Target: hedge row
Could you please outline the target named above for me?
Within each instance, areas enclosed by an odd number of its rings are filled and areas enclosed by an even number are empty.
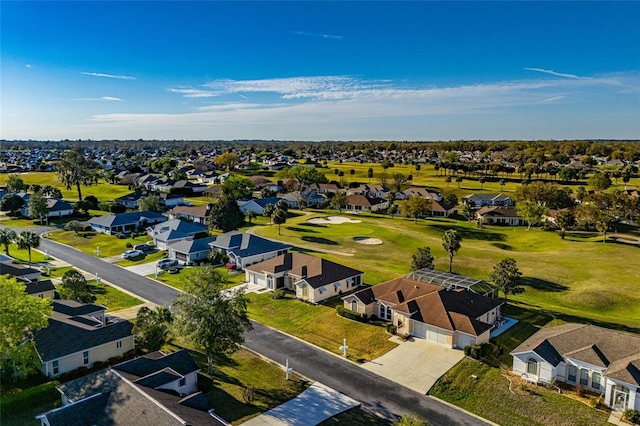
[[[475,359],[480,359],[492,354],[495,350],[494,346],[490,343],[485,343],[481,345],[477,345],[469,346],[464,347],[464,352],[466,356],[469,356]]]
[[[336,308],[337,314],[343,317],[357,321],[362,322],[367,322],[368,320],[368,315],[366,314],[360,314],[358,313],[345,308],[342,306],[336,306]]]

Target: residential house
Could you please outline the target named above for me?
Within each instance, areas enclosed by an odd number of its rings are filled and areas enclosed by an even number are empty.
[[[362,284],[362,278],[363,272],[317,257],[297,252],[290,252],[245,268],[246,281],[255,284],[261,285],[270,290],[285,288],[295,292],[296,298],[313,303],[318,303],[329,298],[351,291]]]
[[[345,191],[347,196],[354,195],[364,195],[370,198],[386,199],[389,189],[381,185],[374,185],[366,184],[353,188],[349,188]]]
[[[291,247],[282,243],[273,241],[251,234],[231,231],[215,237],[215,239],[209,243],[210,247],[224,251],[229,257],[229,263],[234,264],[238,269],[243,269],[247,266],[287,253]]]
[[[147,233],[153,240],[155,246],[159,249],[163,250],[167,249],[170,244],[185,240],[192,240],[202,236],[208,236],[208,228],[205,226],[198,223],[186,221],[179,219],[173,219],[168,221],[157,224],[147,229]]]
[[[175,193],[167,193],[163,192],[157,194],[159,201],[160,205],[167,207],[173,207],[178,206],[184,204],[184,198],[182,195]]]
[[[306,190],[301,191],[294,191],[283,195],[279,198],[285,201],[290,208],[298,209],[302,209],[308,207],[314,207],[322,204],[328,200],[323,196],[314,191]]]
[[[346,196],[346,210],[351,213],[370,212],[374,212],[388,209],[390,204],[387,200],[379,198],[372,198],[368,196],[360,194],[355,194]]]
[[[505,225],[512,226],[521,226],[526,224],[525,219],[519,215],[514,207],[492,206],[485,206],[476,211],[476,219],[481,221],[485,224]]]
[[[8,274],[22,281],[28,282],[31,281],[39,281],[41,274],[40,270],[23,264],[13,263],[13,260],[6,260],[1,262],[0,263],[0,275]]]
[[[242,212],[245,213],[248,211],[252,211],[258,215],[263,216],[265,207],[270,204],[275,206],[281,199],[277,197],[269,197],[267,198],[256,199],[246,200],[238,200],[237,202]]]
[[[439,200],[431,199],[431,217],[448,217],[456,213],[456,206],[455,206],[444,201]]]
[[[203,225],[207,225],[207,219],[211,204],[196,206],[177,206],[167,212],[169,219],[182,219]]]
[[[398,200],[405,200],[412,196],[419,196],[429,200],[442,201],[442,195],[439,193],[428,189],[423,187],[410,187],[403,191],[396,194],[395,198]]]
[[[215,240],[215,237],[205,237],[207,238],[191,239],[185,239],[170,243],[167,247],[170,258],[180,261],[186,264],[190,262],[199,262],[207,260],[208,256],[211,251],[211,247],[209,243]]]
[[[129,233],[137,230],[144,229],[151,225],[166,221],[166,217],[158,213],[146,210],[142,212],[135,212],[114,214],[94,217],[89,220],[88,223],[94,231],[111,235],[118,233]]]
[[[132,209],[138,209],[141,199],[146,197],[151,194],[147,192],[138,190],[120,197],[116,198],[114,201],[119,204],[121,204],[127,208]]]
[[[26,293],[33,297],[54,299],[55,295],[55,286],[51,280],[43,280],[41,281],[26,281],[25,284],[26,288],[25,289]]]
[[[186,180],[181,180],[174,183],[170,189],[170,192],[181,195],[186,196],[195,195],[199,195],[208,189],[208,186],[204,184],[193,183]]]
[[[606,405],[615,410],[622,411],[629,409],[640,410],[640,337],[624,332],[591,325],[570,323],[541,329],[509,353],[513,356],[513,372],[529,381],[546,384],[556,381],[571,384],[602,395]]]
[[[319,194],[324,194],[330,192],[336,194],[340,189],[338,185],[334,183],[312,183],[308,186],[309,190],[314,191]]]
[[[46,218],[50,218],[55,217],[55,218],[73,215],[75,210],[71,204],[61,199],[52,197],[46,197],[45,199],[47,206],[47,211]],[[24,193],[17,193],[24,201],[24,205],[20,209],[21,216],[29,217],[29,201],[32,194]]]
[[[462,198],[463,204],[469,204],[470,201],[473,202],[474,207],[479,208],[485,206],[515,206],[515,201],[509,197],[505,195],[501,194],[471,194]]]
[[[48,326],[36,332],[34,338],[37,351],[42,362],[42,371],[46,376],[55,377],[83,366],[90,369],[96,361],[105,362],[114,357],[123,355],[127,352],[134,349],[134,339],[132,333],[133,324],[128,321],[117,318],[109,318],[105,316],[106,307],[95,304],[84,304],[69,300],[52,300],[53,310],[48,322]]]
[[[213,184],[220,183],[219,179],[218,178],[219,175],[214,171],[206,171],[197,177],[197,182],[207,185]]]
[[[125,426],[134,425],[172,426],[193,425],[211,425],[220,426],[227,423],[213,413],[207,400],[203,393],[198,391],[197,380],[198,367],[186,350],[167,354],[156,352],[131,360],[60,385],[55,388],[61,393],[62,407],[50,411],[37,416],[43,426],[70,426],[97,425]]]
[[[490,337],[490,332],[500,315],[500,308],[503,302],[473,291],[471,287],[464,288],[465,278],[451,274],[437,273],[441,284],[432,283],[406,277],[399,278],[358,291],[343,298],[345,308],[362,314],[375,315],[379,318],[393,323],[400,334],[408,333],[414,337],[424,339],[451,348],[462,348],[466,346],[487,343]],[[456,279],[462,286],[450,286]]]

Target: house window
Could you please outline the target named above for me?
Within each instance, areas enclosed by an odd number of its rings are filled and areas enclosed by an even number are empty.
[[[392,318],[392,313],[391,308],[381,304],[380,306],[379,313],[380,311],[380,316],[382,319],[391,320]]]
[[[83,354],[83,364],[87,365],[88,363],[89,365],[89,353],[88,351],[84,351]]]
[[[589,371],[586,369],[581,369],[580,372],[580,385],[584,386],[588,386],[589,376]]]
[[[600,384],[601,378],[601,374],[597,372],[593,372],[592,375],[592,386],[590,386],[594,389],[600,389],[601,385]]]
[[[533,358],[529,358],[527,361],[527,373],[530,374],[534,375],[538,375],[538,362],[537,360]]]
[[[308,285],[303,285],[302,288],[302,293],[303,297],[308,298],[309,294],[309,292]]]
[[[577,368],[574,366],[568,366],[567,369],[567,381],[573,383],[577,382],[576,381],[577,375]]]
[[[122,346],[122,341],[117,341],[116,346],[118,347],[116,348],[121,348]]]
[[[351,310],[355,312],[358,312],[358,305],[356,300],[353,300],[351,303]]]
[[[58,361],[54,361],[52,362],[53,374],[55,375],[59,373],[59,363]]]
[[[355,281],[354,285],[357,286],[361,285],[361,279],[362,279],[361,275],[359,275],[355,277]]]
[[[179,385],[180,387],[185,386],[186,382],[186,377],[185,379],[184,377],[179,380]]]
[[[268,289],[272,289],[273,287],[273,281],[272,277],[267,277],[267,287]]]

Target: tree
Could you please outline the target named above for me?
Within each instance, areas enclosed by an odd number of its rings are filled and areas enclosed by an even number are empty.
[[[140,199],[138,210],[141,212],[143,211],[147,211],[160,212],[161,210],[160,201],[157,195],[152,194],[147,196]]]
[[[209,227],[220,230],[223,232],[228,232],[240,228],[244,222],[244,215],[240,209],[234,197],[224,194],[214,203],[212,205],[209,212],[208,221]]]
[[[62,299],[68,299],[83,303],[91,303],[96,300],[96,296],[94,295],[91,287],[84,276],[74,268],[65,272],[62,278],[60,287],[59,288],[59,292]]]
[[[86,200],[82,200],[84,201],[80,201],[76,202],[76,210],[78,211],[82,211],[86,214],[88,214],[88,212],[93,206],[91,202]]]
[[[35,372],[41,363],[33,345],[30,341],[36,331],[48,325],[48,318],[52,310],[50,299],[29,296],[25,290],[25,284],[10,276],[0,276],[0,375],[4,378],[8,379],[27,376],[30,372]]]
[[[220,155],[214,160],[215,164],[221,165],[230,171],[234,169],[235,165],[239,162],[240,159],[238,154],[233,152],[225,153]]]
[[[213,375],[213,360],[216,355],[233,353],[238,350],[244,339],[243,332],[253,329],[247,315],[247,301],[244,296],[244,288],[223,290],[226,281],[222,275],[211,266],[190,270],[189,279],[185,281],[184,292],[180,294],[175,302],[177,311],[174,322],[177,333],[185,338],[199,349],[203,350],[208,362],[208,373]]]
[[[598,172],[593,175],[588,179],[588,183],[593,189],[602,191],[610,187],[612,183],[608,175],[605,173]]]
[[[278,172],[276,176],[283,178],[288,178],[296,180],[303,183],[327,183],[328,180],[324,173],[314,167],[303,165],[297,165],[292,167],[283,169]],[[340,176],[344,176],[344,171],[339,170],[337,174]]]
[[[501,191],[504,191],[504,186],[506,185],[506,181],[503,177],[503,179],[500,179],[499,184],[501,188]]]
[[[419,176],[419,171],[421,170],[421,166],[420,164],[416,164],[415,167],[416,172],[416,176]]]
[[[487,178],[483,176],[479,178],[479,182],[481,185],[481,190],[483,190],[484,183],[485,183],[487,179],[485,179]]]
[[[510,294],[514,295],[519,294],[524,292],[524,288],[520,286],[520,278],[523,274],[517,269],[516,259],[509,257],[502,260],[496,265],[494,267],[494,271],[490,275],[490,280],[494,282],[500,291],[502,291],[505,297],[505,303],[506,303]]]
[[[275,209],[275,205],[269,203],[269,204],[266,205],[263,210],[263,216],[268,217],[269,219],[269,224],[271,227],[273,213]]]
[[[458,185],[458,189],[460,189],[461,184],[463,181],[463,177],[461,176],[457,176],[456,179],[456,181]]]
[[[337,191],[331,200],[331,206],[334,208],[338,209],[339,213],[341,213],[341,211],[342,207],[346,205],[346,201],[347,197],[345,193],[342,191]]]
[[[31,248],[38,248],[40,243],[40,239],[39,235],[34,232],[28,231],[23,231],[16,237],[16,245],[21,249],[27,249],[29,258],[29,264],[31,264]]]
[[[243,176],[233,175],[226,178],[221,187],[223,193],[234,198],[235,199],[250,198],[253,190],[254,185],[252,181],[247,178]]]
[[[170,310],[165,306],[158,306],[153,310],[145,306],[138,310],[136,317],[136,321],[132,331],[135,337],[136,347],[148,352],[156,351],[161,349],[163,345],[169,341],[170,329],[173,320],[173,316]]]
[[[71,220],[65,225],[64,230],[68,231],[72,231],[77,235],[79,231],[83,229],[82,225],[79,221],[75,220]]]
[[[405,176],[401,173],[394,173],[392,176],[395,192],[399,192],[402,190],[402,186],[407,182],[407,177]]]
[[[276,208],[273,213],[273,223],[277,224],[278,226],[278,235],[280,235],[280,230],[281,224],[282,224],[286,223],[287,217],[287,211],[280,208],[281,207],[276,207]]]
[[[23,180],[19,175],[14,173],[9,175],[6,184],[7,190],[10,192],[20,192],[25,190],[25,184]]]
[[[563,210],[558,213],[556,217],[556,224],[560,229],[561,239],[565,239],[565,233],[568,228],[575,226],[576,222],[576,217],[571,211],[567,210]]]
[[[182,169],[176,168],[170,172],[170,176],[172,180],[178,181],[183,180],[187,180],[187,176],[186,172]]]
[[[452,179],[451,176],[446,176],[445,181],[447,183],[447,187],[448,189],[450,182],[451,184]]]
[[[449,193],[451,194],[447,194],[444,198],[444,201],[453,206],[457,206],[459,202],[458,198],[455,193]]]
[[[371,182],[371,178],[374,176],[374,172],[372,168],[369,168],[367,172],[368,181],[369,183]]]
[[[610,231],[615,220],[614,218],[606,214],[601,212],[597,217],[595,221],[595,226],[598,231],[603,234],[603,243],[606,243],[606,237],[608,232]]]
[[[214,248],[209,252],[208,257],[208,259],[211,263],[213,266],[223,265],[227,263],[229,259],[228,255],[224,251],[219,249]]]
[[[422,217],[430,215],[431,208],[430,203],[423,197],[419,195],[411,195],[400,207],[401,213],[407,216],[414,218],[414,222],[417,223],[418,217]]]
[[[25,204],[24,199],[15,193],[7,193],[2,199],[0,203],[0,209],[4,211],[10,211],[12,216],[16,216],[19,209]]]
[[[434,263],[433,265],[434,258],[431,254],[430,247],[422,247],[417,249],[417,252],[413,254],[412,259],[411,266],[411,270],[413,271],[421,269],[434,269]]]
[[[59,178],[68,191],[75,186],[78,193],[78,200],[82,201],[81,185],[88,186],[98,183],[98,165],[93,161],[85,158],[81,150],[69,150],[64,155],[62,159],[58,162],[56,166]]]
[[[462,238],[461,237],[456,230],[450,230],[445,231],[442,241],[443,241],[443,247],[447,252],[449,256],[449,272],[452,273],[452,261],[455,254],[461,247],[460,242]]]
[[[528,223],[528,231],[532,225],[541,223],[542,216],[547,214],[549,209],[545,206],[537,203],[533,201],[522,201],[517,203],[516,209],[517,213],[525,219]]]
[[[253,219],[257,217],[257,213],[255,211],[251,210],[247,210],[245,213],[245,217],[249,224],[251,224]]]
[[[40,224],[44,223],[43,222],[43,218],[47,216],[48,211],[47,202],[46,198],[39,192],[36,192],[30,196],[29,201],[29,216],[33,219],[40,219]]]
[[[0,245],[4,245],[4,250],[6,255],[9,255],[9,247],[13,241],[17,238],[17,234],[12,229],[8,228],[0,228]]]

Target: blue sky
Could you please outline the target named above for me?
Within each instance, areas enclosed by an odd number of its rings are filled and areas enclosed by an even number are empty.
[[[121,2],[71,1],[21,2],[1,1],[0,139],[229,139],[346,140],[571,139],[640,139],[640,2],[277,2]]]

